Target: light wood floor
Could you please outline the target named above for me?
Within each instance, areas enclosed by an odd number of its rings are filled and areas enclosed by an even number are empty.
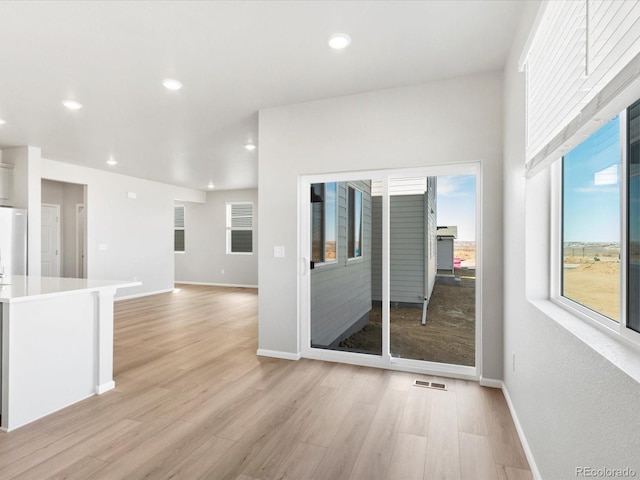
[[[488,479],[510,480],[531,479],[531,474],[501,391],[479,387],[476,383],[443,379],[449,391],[438,391],[410,386],[413,380],[424,376],[308,360],[295,362],[257,357],[257,292],[245,289],[181,286],[181,292],[119,302],[116,306],[115,347],[115,390],[86,400],[9,434],[0,434],[0,479],[199,479],[228,480],[315,479],[323,480]]]

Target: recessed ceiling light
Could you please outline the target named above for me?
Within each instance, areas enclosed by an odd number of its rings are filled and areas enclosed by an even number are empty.
[[[82,108],[83,106],[82,104],[76,101],[71,100],[67,100],[62,102],[65,107],[71,110],[78,110]]]
[[[4,119],[0,119],[0,125],[3,125],[7,123]]]
[[[180,81],[173,79],[165,79],[163,82],[163,86],[168,89],[171,90],[177,90],[182,89],[183,85]]]
[[[106,162],[106,163],[111,166],[113,166],[117,165],[118,162],[115,159],[111,158]]]
[[[214,187],[214,184],[211,182],[210,181],[207,187],[209,189],[214,189],[215,185]]]
[[[351,39],[349,35],[341,33],[335,34],[330,36],[328,43],[331,48],[337,50],[341,50],[349,46],[351,42]]]
[[[256,145],[250,142],[246,144],[245,145],[245,149],[249,150],[247,151],[252,151],[256,149]]]

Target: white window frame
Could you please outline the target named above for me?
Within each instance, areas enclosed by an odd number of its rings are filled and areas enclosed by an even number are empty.
[[[551,165],[551,196],[550,281],[549,299],[556,304],[579,318],[617,338],[621,338],[640,348],[640,333],[628,328],[627,283],[628,240],[627,235],[628,170],[627,147],[627,108],[635,102],[631,102],[624,110],[618,113],[620,125],[620,151],[621,155],[620,170],[620,296],[620,322],[613,320],[562,295],[562,274],[563,264],[562,241],[562,190],[563,186],[562,177],[562,158]],[[603,125],[617,114],[602,122]]]
[[[174,207],[174,254],[186,254],[186,208],[184,204],[175,204]],[[184,246],[184,250],[179,251],[175,249],[175,231],[182,230],[183,232]],[[182,208],[183,214],[183,227],[177,227],[175,223],[175,208]]]
[[[305,358],[433,375],[440,375],[472,380],[478,380],[482,377],[483,367],[482,319],[483,264],[482,259],[483,245],[482,241],[483,207],[482,194],[483,176],[480,162],[463,163],[383,170],[370,170],[325,174],[299,175],[298,242],[298,326],[297,351]],[[475,175],[476,183],[475,205],[476,271],[476,289],[475,308],[476,316],[475,339],[475,366],[464,366],[393,357],[390,352],[390,332],[389,328],[390,310],[390,228],[388,217],[390,209],[389,180],[394,178],[442,176],[447,175],[470,175]],[[310,185],[315,183],[332,182],[355,182],[364,179],[382,181],[382,261],[383,265],[382,282],[382,355],[374,355],[311,347],[311,330],[310,315],[311,309],[310,286],[311,272],[309,268],[311,256],[310,221],[310,208],[299,208],[308,205]]]
[[[363,191],[355,185],[348,183],[347,186],[347,216],[346,214],[347,222],[346,228],[347,234],[347,243],[346,247],[347,253],[347,262],[350,263],[363,260],[364,258],[364,251],[362,243],[363,239],[363,214],[364,210],[363,203]],[[349,251],[350,233],[349,229],[351,221],[351,214],[350,193],[351,188],[354,190],[354,203],[356,193],[359,192],[361,196],[360,213],[360,256],[351,256]],[[355,204],[354,206],[354,214],[355,212]],[[355,245],[355,238],[354,240],[354,247]]]
[[[314,263],[314,269],[338,265],[339,251],[340,246],[339,241],[339,218],[338,201],[340,182],[313,182],[316,183],[320,183],[323,185],[324,207],[322,223],[322,255],[323,261]],[[335,216],[336,255],[336,258],[332,260],[326,260],[326,236],[327,224],[326,184],[328,183],[336,183],[336,196],[334,204]],[[310,241],[312,241],[312,236],[310,233]]]
[[[238,201],[236,202],[226,202],[226,220],[225,224],[226,230],[226,254],[233,255],[254,255],[254,227],[255,209],[252,201]],[[231,227],[231,213],[233,205],[251,205],[251,227]],[[252,248],[251,252],[235,252],[231,251],[232,245],[231,238],[232,236],[231,231],[252,231]]]

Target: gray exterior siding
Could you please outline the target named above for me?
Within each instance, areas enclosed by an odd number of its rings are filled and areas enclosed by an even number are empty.
[[[311,342],[313,346],[328,346],[346,337],[351,327],[368,314],[372,306],[371,277],[371,186],[370,181],[358,181],[356,182],[338,182],[337,187],[337,212],[338,222],[337,235],[336,262],[318,265],[311,272]],[[347,260],[347,202],[349,185],[362,191],[362,258]]]
[[[426,234],[427,238],[426,244],[428,249],[426,258],[427,264],[426,274],[427,282],[427,299],[429,299],[433,291],[437,272],[437,177],[427,177],[427,186],[426,199],[427,205],[425,210],[427,230]]]
[[[390,300],[394,302],[422,304],[425,294],[425,280],[427,287],[427,293],[430,298],[435,283],[436,263],[436,177],[429,177],[427,181],[427,193],[422,195],[395,195],[390,197],[390,242],[391,265],[390,270]],[[382,301],[382,197],[377,196],[372,199],[373,224],[372,229],[372,276],[373,300]]]

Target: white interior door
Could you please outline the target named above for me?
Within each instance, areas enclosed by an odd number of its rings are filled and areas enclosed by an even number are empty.
[[[42,204],[41,211],[41,276],[60,277],[60,205]]]

